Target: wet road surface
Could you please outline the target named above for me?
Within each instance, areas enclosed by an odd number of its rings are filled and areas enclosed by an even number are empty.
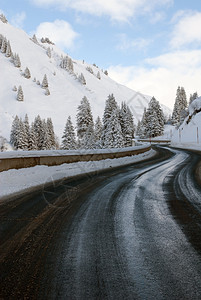
[[[159,154],[152,160],[101,173],[97,173],[66,181],[62,181],[51,186],[46,186],[40,191],[5,201],[0,202],[1,224],[1,243],[0,247],[1,255],[1,286],[0,299],[7,299],[188,299],[201,299],[201,189],[196,180],[194,173],[196,167],[201,158],[198,154],[183,151],[158,148]]]

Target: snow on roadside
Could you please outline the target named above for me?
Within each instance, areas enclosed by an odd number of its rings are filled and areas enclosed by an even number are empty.
[[[179,129],[174,131],[171,143],[171,146],[179,148],[197,150],[201,151],[201,110],[200,112],[201,106],[201,97],[199,97],[190,104],[189,109],[189,114],[186,118],[183,123],[179,128]]]
[[[138,146],[122,148],[106,149],[88,149],[68,150],[42,150],[26,151],[20,150],[14,151],[0,152],[0,159],[7,158],[32,157],[55,156],[64,156],[68,155],[68,156],[89,154],[90,155],[95,154],[112,153],[116,153],[135,150],[142,149],[146,148],[148,144],[146,142],[146,144]]]
[[[8,196],[20,192],[22,192],[30,188],[40,186],[49,182],[53,182],[53,180],[57,180],[91,172],[103,170],[112,167],[116,167],[138,162],[150,158],[154,156],[156,152],[152,149],[144,153],[128,157],[121,158],[115,159],[109,159],[98,161],[81,162],[68,164],[64,164],[59,166],[54,166],[50,167],[46,166],[35,166],[35,167],[19,169],[19,170],[14,169],[2,172],[0,172],[0,197]]]

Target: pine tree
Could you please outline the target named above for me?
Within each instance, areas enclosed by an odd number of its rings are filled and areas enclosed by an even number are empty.
[[[7,47],[7,39],[4,37],[1,48],[1,52],[4,53],[6,53]]]
[[[16,115],[12,123],[10,138],[10,142],[16,151],[18,148],[18,137],[20,129],[20,120],[18,116]]]
[[[32,38],[32,41],[37,44],[38,44],[38,41],[36,35],[34,34]]]
[[[48,88],[46,88],[45,93],[46,96],[49,96],[50,94],[50,92]]]
[[[29,150],[38,150],[37,143],[37,137],[35,131],[34,124],[32,123],[31,125],[29,137]]]
[[[51,143],[49,133],[47,129],[47,124],[44,118],[42,121],[42,128],[40,140],[41,140],[41,150],[50,150],[51,148]]]
[[[109,95],[107,100],[106,100],[104,112],[103,119],[103,128],[101,140],[102,140],[102,144],[104,148],[107,147],[108,142],[106,142],[106,136],[108,129],[110,125],[109,123],[111,122],[111,118],[113,111],[116,111],[118,107],[117,103],[113,94],[112,94],[110,95]]]
[[[14,63],[15,67],[20,68],[21,66],[21,62],[18,54],[14,54]]]
[[[47,118],[47,130],[48,134],[51,147],[51,149],[56,149],[56,139],[54,131],[54,129],[53,125],[52,120],[51,118]]]
[[[102,147],[101,144],[102,129],[103,127],[100,117],[98,116],[95,123],[94,138],[94,143],[96,147],[96,148],[100,148]]]
[[[17,100],[20,101],[24,101],[24,96],[23,91],[21,85],[18,87],[17,98]]]
[[[51,51],[50,47],[48,47],[46,52],[48,57],[51,58]]]
[[[88,144],[87,137],[88,136],[92,134],[92,128],[94,128],[93,118],[91,110],[90,104],[87,98],[84,96],[79,106],[78,105],[77,122],[77,136],[78,136],[81,147],[85,148],[87,146],[88,148]],[[85,135],[87,132],[87,136]]]
[[[69,72],[73,73],[74,69],[73,64],[73,62],[71,58],[69,58],[68,61],[68,68]]]
[[[110,116],[107,128],[107,131],[105,131],[104,144],[104,148],[120,148],[124,147],[124,141],[122,133],[121,128],[119,117],[119,109],[117,108],[115,109],[113,109],[111,116]]]
[[[190,95],[189,104],[190,105],[194,100],[198,98],[198,93],[196,92],[194,92],[192,96],[192,94]]]
[[[153,96],[151,100],[150,100],[148,108],[146,112],[146,125],[145,132],[146,132],[145,136],[148,137],[154,137],[162,135],[164,130],[164,116],[159,103]]]
[[[28,116],[26,113],[25,117],[24,122],[25,135],[27,143],[26,146],[26,150],[30,149],[29,148],[29,143],[30,133],[30,129]]]
[[[14,85],[12,90],[16,92],[17,91],[17,87]]]
[[[93,69],[89,66],[87,66],[86,69],[89,73],[94,74]]]
[[[6,24],[8,22],[4,14],[0,14],[0,20],[4,23]]]
[[[183,87],[178,87],[176,95],[176,97],[173,112],[172,117],[172,121],[173,125],[178,125],[182,122],[183,118],[186,113],[187,104],[187,100],[185,91]]]
[[[40,116],[39,115],[35,118],[34,123],[34,131],[36,136],[36,140],[37,150],[41,150],[43,145],[43,134],[44,136],[43,131],[44,131],[43,128],[43,124]]]
[[[101,77],[100,72],[98,70],[97,77],[100,81]]]
[[[120,115],[120,120],[121,128],[124,139],[124,147],[131,147],[132,145],[132,140],[134,136],[134,128],[133,117],[129,107],[128,106],[125,102],[122,102],[121,106]]]
[[[42,88],[46,89],[47,87],[48,89],[48,84],[47,75],[45,74],[43,78],[42,84]]]
[[[31,75],[30,71],[28,67],[27,66],[24,72],[24,77],[28,79],[31,78]]]
[[[18,143],[18,149],[24,150],[28,150],[29,138],[26,132],[26,130],[24,122],[20,119],[19,128]]]
[[[139,119],[138,122],[136,132],[136,136],[140,137],[141,135],[141,123]]]
[[[71,117],[69,116],[66,123],[64,131],[62,138],[62,147],[60,147],[64,150],[73,150],[77,148],[77,144],[76,141],[74,128],[71,119]]]
[[[84,76],[82,72],[78,77],[78,80],[84,85],[86,85],[86,81]]]
[[[1,33],[0,35],[0,49],[1,49],[4,38],[4,37]]]
[[[10,43],[8,40],[7,45],[6,52],[5,56],[7,57],[11,57],[12,53],[11,46],[10,47]]]

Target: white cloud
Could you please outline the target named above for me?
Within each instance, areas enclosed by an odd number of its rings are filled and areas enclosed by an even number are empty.
[[[190,93],[197,91],[200,96],[201,94],[201,89],[200,85],[201,79],[201,50],[196,50],[192,51],[182,51],[165,54],[154,58],[148,59],[144,61],[144,66],[140,67],[132,66],[128,67],[118,66],[112,66],[108,68],[109,76],[121,83],[135,90],[157,98],[160,102],[171,108],[173,108],[176,90],[179,85],[184,87],[188,97]]]
[[[140,38],[135,39],[131,39],[125,34],[119,34],[117,35],[118,43],[116,47],[116,48],[122,51],[135,50],[146,50],[146,48],[150,45],[151,41],[151,40]]]
[[[16,27],[19,28],[23,28],[23,24],[25,19],[26,19],[26,13],[24,12],[20,12],[22,13],[17,13],[11,20],[11,24]]]
[[[170,42],[170,46],[175,49],[178,49],[183,46],[190,45],[190,46],[201,43],[201,12],[188,12],[180,11],[180,12],[175,15],[177,16],[174,16],[173,21],[178,20],[177,24],[176,24],[172,33],[171,41]]]
[[[146,12],[150,13],[150,11],[157,7],[171,5],[173,2],[173,0],[151,0],[153,1],[147,0],[111,0],[107,1],[99,0],[29,0],[35,4],[44,7],[53,6],[59,9],[64,10],[68,8],[71,8],[83,13],[87,13],[98,16],[104,15],[108,15],[111,19],[121,21],[128,21],[128,19],[132,17],[137,13],[146,13]]]
[[[78,37],[78,33],[75,32],[72,27],[69,23],[63,20],[56,20],[53,22],[45,22],[40,24],[37,28],[35,32],[36,36],[40,38],[45,37],[47,37],[59,47],[63,49],[63,50],[67,48],[68,49],[73,47],[75,39]]]

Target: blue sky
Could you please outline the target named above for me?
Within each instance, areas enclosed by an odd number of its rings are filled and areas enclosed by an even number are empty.
[[[29,34],[36,33],[37,36],[47,36],[75,59],[83,59],[90,63],[95,63],[100,67],[109,71],[109,75],[117,81],[143,93],[154,95],[157,99],[171,108],[174,103],[177,86],[184,86],[188,96],[196,90],[200,96],[201,94],[201,0],[106,0],[14,0],[0,0],[0,9],[7,17],[10,23],[25,30]]]

